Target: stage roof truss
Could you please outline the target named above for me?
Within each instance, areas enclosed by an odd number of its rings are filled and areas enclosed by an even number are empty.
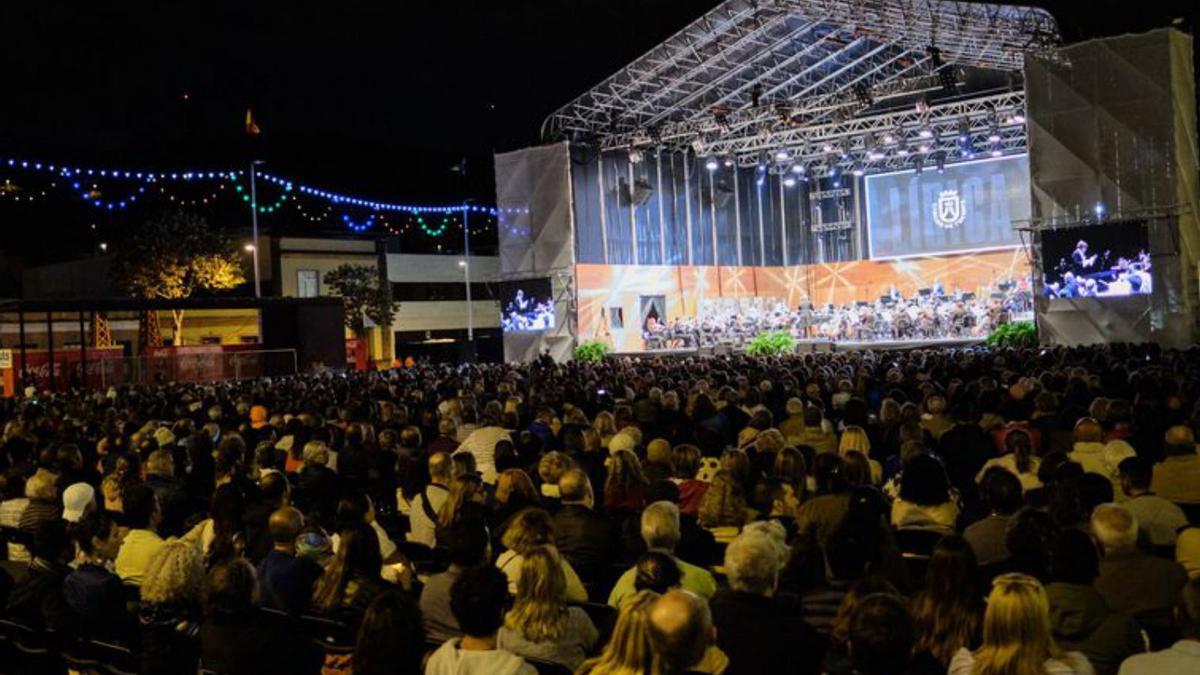
[[[956,95],[986,94],[958,89],[971,71],[997,71],[1010,74],[1010,81],[1018,80],[1025,50],[1051,50],[1059,41],[1055,19],[1039,8],[932,0],[727,0],[547,118],[543,126],[543,140],[567,139],[603,150],[681,146],[708,155],[723,147],[737,152],[757,150],[752,138],[809,132],[880,112],[875,102],[943,90],[947,81],[954,83]]]

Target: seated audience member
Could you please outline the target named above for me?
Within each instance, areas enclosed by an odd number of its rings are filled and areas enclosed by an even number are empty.
[[[936,529],[950,532],[954,531],[959,511],[945,471],[940,461],[928,454],[921,454],[911,459],[905,466],[901,479],[899,497],[891,506],[891,524],[898,528]]]
[[[649,609],[649,631],[652,648],[658,659],[661,675],[681,675],[687,673],[703,672],[699,668],[715,638],[715,633],[708,605],[704,599],[686,590],[675,590],[659,597]]]
[[[977,567],[973,550],[963,538],[956,535],[948,535],[940,540],[934,548],[926,572],[924,587],[915,597],[912,607],[912,618],[916,639],[914,653],[936,663],[939,670],[944,670],[958,651],[964,648],[970,649],[978,645],[983,614],[982,597],[977,584]]]
[[[60,587],[71,572],[69,565],[73,558],[73,545],[66,532],[66,522],[60,519],[39,521],[32,534],[32,540],[29,546],[30,561],[23,576],[16,581],[8,595],[2,616],[35,631],[62,630],[69,626],[71,619],[69,607],[64,600]]]
[[[1124,440],[1116,440],[1106,443],[1103,439],[1103,427],[1095,418],[1085,418],[1078,421],[1075,426],[1073,449],[1068,455],[1070,460],[1080,464],[1085,472],[1103,475],[1116,485],[1117,481],[1119,463],[1126,458],[1136,456],[1136,452]]]
[[[793,443],[798,446],[803,445],[811,447],[818,453],[832,453],[837,450],[838,439],[835,433],[826,425],[821,408],[809,403],[804,410],[804,426],[799,436]]]
[[[1154,467],[1151,489],[1154,493],[1163,498],[1176,503],[1200,503],[1200,455],[1197,451],[1194,433],[1190,427],[1180,425],[1171,427],[1165,434],[1164,459]]]
[[[970,544],[979,565],[990,565],[1006,559],[1010,556],[1006,541],[1007,532],[1017,513],[1023,506],[1021,484],[1013,474],[1003,469],[994,468],[986,471],[981,486],[988,512],[984,518],[968,526],[963,532],[963,538]]]
[[[656,438],[647,443],[646,454],[646,461],[643,467],[643,472],[648,484],[661,480],[670,480],[672,473],[671,464],[672,446],[666,438]]]
[[[306,611],[312,599],[314,585],[323,573],[323,569],[310,559],[297,556],[296,543],[304,527],[304,517],[296,508],[284,507],[271,514],[267,525],[274,545],[257,567],[258,584],[260,589],[259,602],[262,607],[294,614],[300,614]]]
[[[595,511],[595,496],[586,472],[574,468],[562,473],[558,482],[562,507],[552,517],[555,541],[557,549],[579,574],[581,578],[591,582],[595,582],[606,567],[615,561],[619,545],[613,520]]]
[[[801,618],[798,612],[787,608],[774,597],[783,563],[780,552],[767,535],[757,531],[747,531],[735,538],[726,549],[724,563],[730,589],[717,591],[710,603],[718,645],[731,659],[727,675],[765,673],[777,669],[783,664],[789,664],[789,673],[819,673],[823,641]]]
[[[339,536],[339,544],[333,559],[315,584],[310,607],[313,613],[340,621],[353,628],[357,628],[367,608],[377,595],[387,590],[389,586],[381,577],[382,562],[377,535],[365,523],[356,523],[342,530]]]
[[[565,578],[554,551],[546,547],[536,547],[523,555],[517,593],[497,637],[497,647],[521,656],[560,664],[573,670],[579,666],[598,638],[598,632],[585,612],[577,607],[567,607],[565,600]]]
[[[558,482],[562,475],[573,466],[573,462],[569,456],[562,452],[550,451],[541,456],[537,463],[537,476],[540,480],[540,492],[543,502],[550,511],[556,511],[561,503]]]
[[[483,504],[487,496],[479,474],[472,472],[454,476],[451,480],[447,496],[438,514],[435,531],[435,540],[438,546],[443,547],[448,544],[449,532],[458,521],[474,519],[485,520],[489,512]],[[472,455],[462,455],[468,458]]]
[[[95,489],[87,483],[74,483],[63,490],[62,502],[63,500],[62,517],[66,522],[73,524],[78,522],[99,509],[95,500]]]
[[[25,492],[28,502],[21,514],[18,527],[22,531],[28,534],[32,534],[42,522],[60,519],[62,515],[62,503],[59,497],[55,474],[43,468],[39,468],[27,481],[25,485]]]
[[[754,519],[756,513],[748,507],[745,496],[740,486],[730,471],[722,469],[717,471],[711,480],[710,485],[701,500],[698,512],[698,521],[700,526],[713,533],[715,539],[718,543],[726,544],[733,540],[741,531],[743,526]]]
[[[844,459],[835,453],[823,453],[816,456],[813,470],[816,486],[815,496],[809,498],[801,503],[795,517],[797,533],[804,534],[810,528],[815,528],[818,541],[824,542],[841,523],[849,509],[851,488],[845,476],[846,468]]]
[[[257,485],[259,494],[246,505],[243,517],[246,543],[245,556],[255,564],[259,563],[271,550],[274,544],[269,527],[270,516],[277,510],[289,506],[291,501],[290,486],[285,475],[277,471],[272,471],[261,475]]]
[[[1187,517],[1181,508],[1174,503],[1155,494],[1150,488],[1154,467],[1148,460],[1138,457],[1132,457],[1122,461],[1118,467],[1121,487],[1128,499],[1120,504],[1137,520],[1139,531],[1145,533],[1149,544],[1153,546],[1173,546],[1176,541],[1177,533],[1188,525]]]
[[[1182,638],[1168,649],[1148,654],[1133,655],[1121,664],[1119,675],[1189,675],[1200,671],[1200,579],[1192,579],[1185,585],[1179,601],[1174,610],[1174,618]]]
[[[498,675],[535,675],[536,671],[519,656],[497,646],[497,635],[504,623],[505,615],[509,605],[508,584],[503,574],[493,567],[484,565],[466,570],[454,583],[451,589],[451,605],[454,616],[464,634],[462,638],[450,638],[429,656],[425,669],[425,675],[461,675],[469,673],[494,673]]]
[[[767,520],[779,523],[784,529],[789,540],[794,538],[796,534],[796,526],[795,515],[801,504],[800,492],[793,484],[787,481],[778,479],[768,479],[764,484],[763,493],[770,505]]]
[[[239,675],[311,673],[318,671],[322,658],[321,649],[310,642],[294,640],[285,630],[284,624],[270,620],[255,607],[256,584],[254,567],[242,557],[217,563],[207,576],[203,592],[204,620],[200,629],[201,659],[204,669],[228,675]]]
[[[867,596],[859,602],[851,617],[847,643],[853,672],[859,675],[903,675],[908,672],[915,642],[913,620],[901,598],[885,593],[876,593]]]
[[[1092,585],[1099,573],[1100,558],[1094,543],[1086,533],[1077,529],[1069,529],[1062,532],[1051,551],[1050,573],[1051,583],[1045,587],[1050,606],[1051,630],[1056,643],[1064,650],[1080,652],[1086,656],[1097,675],[1115,675],[1120,664],[1126,657],[1144,650],[1138,626],[1128,616],[1111,611],[1101,596]]]
[[[1180,590],[1188,578],[1179,563],[1149,555],[1138,549],[1138,522],[1124,507],[1114,504],[1105,504],[1096,508],[1091,517],[1092,532],[1103,549],[1103,557],[1095,586],[1110,609],[1132,615],[1144,612],[1165,612],[1175,605]]]
[[[409,514],[410,522],[410,530],[407,535],[408,540],[432,547],[436,544],[435,534],[439,513],[447,498],[452,469],[452,462],[449,454],[437,452],[429,456],[428,465],[430,481],[412,501]]]
[[[557,553],[555,537],[551,516],[544,509],[530,508],[520,513],[515,517],[501,539],[501,544],[507,549],[495,560],[495,566],[501,570],[509,581],[510,593],[516,595],[524,553],[538,546],[548,546]],[[559,553],[557,556],[563,571],[566,582],[566,594],[569,602],[586,602],[588,597],[585,587],[569,561]]]
[[[607,462],[607,471],[604,486],[604,508],[605,512],[622,511],[639,511],[644,506],[646,490],[649,484],[636,454],[628,450],[620,450],[611,454]]]
[[[1063,652],[1055,643],[1051,633],[1049,602],[1044,589],[1038,580],[1023,574],[1006,574],[997,578],[988,597],[983,623],[982,644],[977,650],[960,649],[949,664],[948,675],[976,675],[980,673],[1033,673],[1042,672],[1054,675],[1091,675],[1093,671],[1086,657],[1078,652]]]
[[[390,590],[378,596],[368,608],[357,636],[356,644],[351,661],[354,675],[421,675],[425,644],[422,638],[422,614],[408,594]]]
[[[976,477],[976,482],[981,483],[986,472],[991,468],[996,467],[1001,468],[1009,472],[1019,479],[1022,490],[1027,492],[1043,486],[1038,476],[1038,469],[1040,465],[1040,459],[1033,454],[1033,444],[1029,433],[1019,429],[1014,429],[1007,433],[1004,440],[1005,454],[987,461]]]
[[[634,582],[635,591],[649,590],[661,595],[670,590],[680,587],[682,579],[682,572],[673,557],[665,553],[654,551],[648,551],[640,556],[635,563],[636,575]]]
[[[493,506],[488,518],[489,529],[496,541],[503,533],[516,515],[527,508],[539,506],[540,497],[530,477],[524,470],[516,468],[508,468],[499,473],[493,498]]]
[[[833,623],[829,641],[825,647],[823,659],[823,673],[830,675],[847,675],[854,672],[849,656],[848,646],[853,615],[861,601],[871,595],[878,593],[899,595],[894,586],[880,577],[868,577],[852,586],[839,607]]]
[[[179,674],[196,672],[200,654],[199,632],[202,615],[201,599],[205,573],[200,552],[197,547],[187,542],[174,540],[163,544],[150,559],[142,578],[138,616],[139,624],[140,672],[148,674]]]
[[[191,505],[182,484],[175,477],[175,464],[171,452],[167,450],[157,450],[150,453],[144,466],[145,484],[153,489],[163,514],[159,532],[164,536],[181,536],[184,531],[184,521],[189,514]]]
[[[582,675],[631,675],[655,672],[655,659],[649,636],[649,609],[660,595],[651,591],[640,591],[628,599],[622,606],[616,620],[610,640],[597,657],[585,661],[576,672]]]
[[[444,641],[462,634],[451,609],[451,589],[454,583],[466,570],[486,563],[491,556],[487,530],[481,522],[468,520],[457,524],[451,532],[448,554],[449,567],[445,571],[429,576],[422,589],[419,602],[425,635],[430,640]]]
[[[665,553],[673,558],[682,571],[681,587],[698,595],[703,598],[710,598],[716,590],[716,583],[711,573],[707,570],[684,561],[673,555],[680,538],[680,515],[678,507],[669,502],[661,501],[650,504],[643,512],[641,520],[641,533],[648,551],[655,551]],[[614,586],[608,598],[608,605],[620,608],[625,599],[633,595],[635,591],[634,583],[637,575],[637,568],[633,567],[622,574]]]
[[[62,591],[63,599],[72,613],[72,622],[82,636],[128,643],[134,636],[136,624],[126,605],[126,599],[120,579],[107,568],[117,555],[120,544],[116,523],[104,513],[93,512],[68,527],[68,531],[75,544],[74,570],[63,580]]]
[[[130,529],[123,540],[115,562],[115,571],[125,584],[140,585],[150,560],[163,546],[164,542],[155,531],[161,518],[161,514],[154,491],[144,484],[131,483],[122,490],[122,507],[126,523]]]
[[[679,488],[679,507],[681,514],[696,515],[699,509],[701,499],[709,487],[708,483],[697,479],[696,475],[700,468],[702,455],[700,449],[694,445],[682,444],[674,447],[671,454],[671,479]]]
[[[1176,561],[1183,567],[1190,578],[1200,578],[1200,528],[1190,527],[1179,534],[1176,541]]]
[[[838,453],[843,456],[852,451],[857,451],[868,459],[869,469],[869,480],[871,485],[880,485],[883,477],[882,466],[878,461],[871,459],[871,443],[870,438],[865,429],[856,425],[846,426],[843,431],[838,446]]]

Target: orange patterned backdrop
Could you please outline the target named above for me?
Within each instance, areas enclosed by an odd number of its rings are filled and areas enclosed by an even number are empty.
[[[792,308],[806,301],[840,304],[860,300],[872,301],[895,286],[906,297],[939,281],[948,292],[959,290],[980,292],[1004,280],[1029,280],[1031,270],[1024,248],[947,256],[877,261],[872,260],[785,267],[753,267],[577,264],[578,313],[580,341],[598,339],[608,341],[616,351],[641,351],[641,296],[662,295],[666,300],[666,319],[695,314],[701,298],[765,297],[784,298]],[[610,328],[609,312],[619,306],[624,316],[624,329]]]

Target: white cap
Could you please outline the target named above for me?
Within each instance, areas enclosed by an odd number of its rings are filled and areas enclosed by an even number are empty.
[[[94,499],[95,491],[93,487],[86,483],[81,482],[70,485],[63,491],[63,519],[73,523],[78,522],[83,516]]]

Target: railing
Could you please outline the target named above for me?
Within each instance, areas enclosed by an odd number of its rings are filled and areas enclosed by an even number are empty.
[[[105,389],[111,386],[173,382],[204,382],[237,380],[268,376],[277,377],[297,374],[299,369],[297,351],[293,349],[244,350],[240,349],[223,350],[216,348],[211,350],[181,351],[168,349],[156,354],[136,357],[106,356],[102,358],[89,358],[81,372],[78,353],[69,351],[60,352],[56,357],[53,366],[55,389],[83,386],[90,389]],[[32,363],[23,376],[31,383],[36,383],[39,388],[48,388],[50,384],[50,366],[48,362]]]

